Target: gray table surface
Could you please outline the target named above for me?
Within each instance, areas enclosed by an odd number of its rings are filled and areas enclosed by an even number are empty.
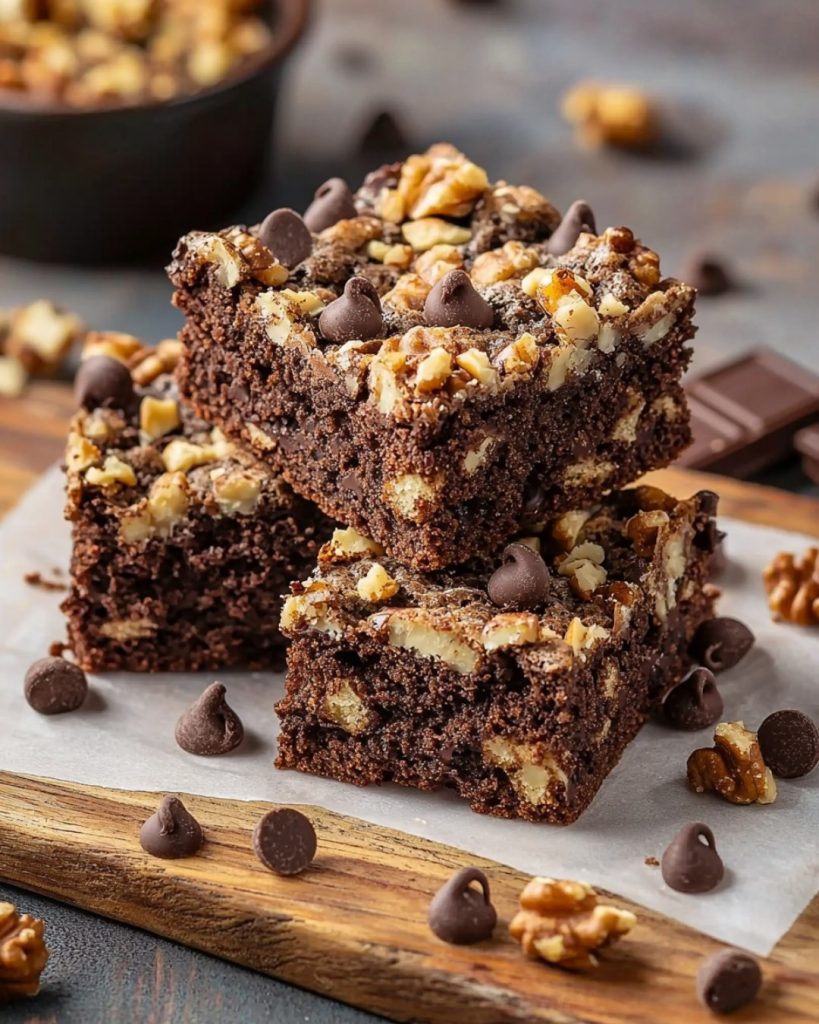
[[[812,0],[687,0],[623,0],[613,5],[594,0],[508,0],[494,4],[423,0],[327,0],[317,4],[318,19],[294,61],[283,94],[271,170],[266,185],[235,218],[253,222],[275,205],[305,206],[315,186],[331,174],[343,173],[353,182],[377,159],[358,152],[358,141],[372,116],[387,108],[398,117],[413,149],[443,138],[454,141],[497,176],[538,186],[561,208],[581,195],[593,204],[599,224],[626,223],[662,254],[664,270],[674,273],[691,250],[704,248],[728,260],[742,286],[730,296],[700,301],[695,369],[707,368],[752,346],[769,345],[808,367],[819,368],[816,269],[819,264],[819,212],[812,197],[819,184],[819,6]],[[0,896],[46,919],[52,954],[39,998],[2,1010],[7,1024],[164,1024],[268,1021],[358,1024],[373,1017],[139,932],[1,885]],[[47,295],[80,313],[92,327],[125,330],[154,341],[174,333],[179,322],[161,267],[82,270],[0,259],[0,307]],[[559,96],[571,83],[582,77],[633,82],[659,96],[679,144],[660,158],[578,150],[558,113]],[[770,480],[806,490],[796,470],[785,469]]]

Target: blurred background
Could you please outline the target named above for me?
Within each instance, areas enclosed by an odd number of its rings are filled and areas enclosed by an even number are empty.
[[[76,144],[84,97],[52,143],[47,112],[18,141],[19,109],[31,101],[19,88],[0,90],[0,136],[7,142],[2,162],[23,161],[23,177],[41,180],[22,228],[7,172],[0,172],[0,207],[15,205],[17,222],[11,230],[0,213],[0,250],[27,249],[29,221],[62,253],[58,264],[0,255],[0,309],[46,297],[78,314],[91,328],[125,330],[152,342],[174,333],[179,322],[162,268],[173,246],[162,226],[171,227],[192,196],[202,199],[188,228],[257,221],[277,205],[304,209],[317,186],[330,175],[343,174],[354,188],[368,169],[443,139],[452,141],[496,178],[534,185],[563,210],[576,198],[588,199],[601,227],[624,223],[661,255],[663,273],[691,278],[704,255],[723,273],[717,295],[700,298],[694,370],[698,374],[754,347],[769,346],[805,367],[819,369],[817,274],[819,250],[819,7],[815,0],[744,0],[742,4],[701,0],[570,0],[316,0],[311,4],[280,0],[272,33],[301,34],[301,8],[309,6],[307,27],[296,43],[269,68],[268,91],[280,82],[275,130],[265,139],[270,116],[257,94],[234,95],[214,112],[175,96],[166,106],[189,114],[158,127],[127,120],[116,109],[103,113],[114,123],[82,136],[86,145],[129,158],[124,170]],[[620,104],[646,102],[651,114],[650,138],[626,137],[607,145],[604,130],[569,124],[589,99],[572,88],[589,80],[631,87]],[[224,95],[232,73],[211,54],[197,59],[201,78],[187,87]],[[133,265],[109,264],[106,248],[137,252],[141,228],[164,237],[163,244]],[[232,193],[209,202],[208,190],[239,175]],[[100,248],[99,266],[71,266],[72,240],[84,263]],[[115,230],[122,207],[133,213],[128,227]],[[809,486],[786,466],[784,483]],[[117,0],[95,0],[96,9],[115,11]],[[4,0],[3,6],[31,7],[25,0]],[[188,0],[189,13],[211,5]],[[140,159],[138,176],[126,171]]]

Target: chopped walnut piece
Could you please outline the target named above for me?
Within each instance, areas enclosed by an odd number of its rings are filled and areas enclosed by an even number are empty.
[[[744,722],[739,722],[717,724],[714,736],[715,747],[697,749],[689,757],[687,767],[689,785],[696,792],[714,791],[731,803],[740,804],[760,803],[765,804],[775,802],[777,791],[772,772],[764,763],[757,740],[756,734],[745,728]]]
[[[367,243],[380,238],[382,231],[382,224],[379,218],[369,215],[364,215],[340,220],[323,230],[320,235],[321,240],[332,241],[345,248],[355,251],[361,248]]]
[[[390,245],[380,241],[371,241],[367,248],[367,254],[369,258],[382,263],[387,266],[394,266],[404,268],[408,267],[412,261],[414,252],[411,246],[404,244],[396,244]]]
[[[570,552],[576,545],[584,527],[591,515],[591,510],[575,510],[565,513],[550,524],[549,531],[552,538],[560,546],[563,551]]]
[[[651,557],[654,553],[660,529],[668,524],[670,520],[667,512],[657,509],[641,511],[630,518],[625,525],[625,534],[631,540],[635,553],[642,557]]]
[[[416,371],[416,390],[420,393],[426,393],[437,390],[443,387],[451,375],[452,371],[452,360],[449,352],[441,347],[435,347],[419,364]]]
[[[498,372],[490,363],[488,355],[480,349],[471,348],[456,356],[456,362],[459,367],[480,384],[492,390],[498,386]]]
[[[384,554],[383,547],[362,534],[353,527],[335,529],[329,541],[324,544],[320,550],[318,558],[319,562],[323,564],[349,561],[359,555],[373,555],[378,557]]]
[[[447,244],[439,244],[433,246],[420,254],[415,260],[413,266],[415,273],[431,286],[433,286],[453,269],[461,269],[463,265],[463,259],[460,251],[455,245]]]
[[[508,279],[536,267],[539,261],[539,256],[536,250],[528,247],[519,241],[509,240],[500,248],[485,252],[477,256],[469,272],[472,281],[477,284],[487,285]]]
[[[603,585],[607,578],[607,571],[601,566],[606,557],[603,548],[596,544],[587,542],[573,548],[560,562],[558,569],[559,575],[570,578],[570,585],[575,594],[585,601],[590,600],[597,588]]]
[[[423,252],[441,245],[456,246],[468,242],[471,236],[469,229],[436,217],[426,217],[419,220],[405,222],[402,226],[402,233],[405,239],[416,252]]]
[[[49,374],[55,372],[82,331],[82,323],[76,315],[59,309],[48,300],[38,300],[13,312],[10,318],[8,334],[5,340],[5,353],[20,362],[29,374]]]
[[[214,496],[221,512],[227,515],[249,515],[253,513],[261,496],[261,482],[257,477],[245,471],[240,470],[226,471],[220,467],[211,473]]]
[[[44,922],[27,914],[19,914],[11,903],[0,901],[0,1004],[22,996],[33,996],[38,993],[40,976],[46,965],[49,955],[44,939]]]
[[[763,571],[763,581],[768,597],[769,610],[774,621],[786,621],[805,626],[819,626],[819,547],[809,547],[799,558],[788,552],[779,552]]]
[[[176,429],[182,423],[178,403],[174,398],[162,399],[148,395],[142,399],[139,410],[140,430],[143,438],[149,441],[155,440]]]
[[[407,215],[414,220],[435,215],[462,217],[470,213],[478,199],[490,186],[486,172],[449,144],[437,144],[429,148],[426,153],[410,156],[402,166],[397,192],[401,196]]]
[[[585,81],[574,85],[563,97],[562,112],[565,118],[576,127],[579,140],[593,146],[606,144],[628,148],[644,148],[656,140],[658,132],[657,114],[654,105],[647,95],[633,86],[600,83]]]
[[[82,358],[86,359],[96,355],[104,355],[128,364],[137,353],[144,353],[145,349],[141,341],[132,335],[114,331],[98,332],[87,333],[82,349]]]
[[[530,332],[524,332],[516,341],[507,346],[499,353],[497,358],[506,373],[511,374],[522,374],[531,372],[537,367],[540,356],[540,350],[536,339]]]
[[[574,617],[567,628],[563,640],[571,648],[574,654],[582,659],[586,658],[584,651],[594,648],[598,643],[610,636],[610,631],[604,627],[596,624],[585,625],[579,617]]]
[[[162,459],[166,469],[170,472],[181,471],[186,472],[194,467],[216,461],[219,456],[212,445],[204,446],[195,444],[183,438],[173,438],[162,452]]]
[[[633,928],[637,919],[633,912],[600,903],[596,891],[583,882],[536,877],[527,884],[520,896],[520,909],[510,924],[510,934],[520,943],[525,954],[565,968],[584,969],[597,966],[597,951],[610,945]]]
[[[255,236],[239,228],[233,228],[228,233],[229,242],[235,246],[244,262],[244,266],[254,279],[267,286],[278,286],[283,284],[288,280],[289,272],[260,240]]]
[[[486,650],[491,651],[509,646],[518,646],[537,642],[540,638],[540,618],[532,612],[511,612],[498,614],[488,621],[482,631],[482,640]]]
[[[378,603],[391,599],[399,590],[398,584],[381,564],[376,562],[371,565],[366,575],[359,579],[356,585],[357,593],[362,599],[372,603]]]
[[[107,455],[102,467],[92,466],[85,473],[85,481],[92,486],[109,487],[120,485],[135,486],[138,481],[132,467],[114,455]]]
[[[382,305],[390,306],[397,311],[422,311],[432,286],[425,281],[422,277],[414,273],[408,273],[399,277],[392,289],[383,296]]]

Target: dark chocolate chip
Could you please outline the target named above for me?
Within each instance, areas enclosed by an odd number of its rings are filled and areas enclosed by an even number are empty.
[[[50,715],[74,711],[82,705],[87,695],[88,687],[85,674],[78,666],[58,656],[51,656],[40,659],[31,665],[25,676],[24,685],[25,699],[32,708],[41,714]]]
[[[696,984],[698,997],[706,1007],[713,1012],[722,1014],[728,1013],[745,1005],[755,998],[762,984],[762,974],[757,961],[750,955],[738,950],[726,949],[703,960],[698,971]]]
[[[680,274],[681,280],[697,289],[698,293],[703,296],[716,296],[731,290],[733,282],[724,264],[714,257],[706,254],[698,253],[690,257]]]
[[[758,731],[757,738],[762,758],[773,773],[782,778],[797,778],[809,774],[819,762],[819,729],[810,717],[798,710],[780,710],[766,717]]]
[[[134,390],[132,377],[128,368],[120,361],[105,355],[95,355],[86,359],[81,363],[76,375],[74,392],[76,404],[90,411],[99,407],[126,409],[130,408],[134,399]]]
[[[662,707],[664,720],[674,728],[686,731],[696,731],[707,727],[720,719],[723,709],[723,702],[713,674],[708,668],[699,667],[692,670],[667,696]]]
[[[345,285],[343,295],[329,304],[322,312],[319,318],[319,327],[324,338],[335,343],[342,343],[352,340],[365,340],[378,337],[383,329],[383,316],[379,297],[372,283],[363,277],[356,276],[349,279]]]
[[[270,213],[262,223],[258,231],[258,238],[286,268],[292,269],[311,255],[313,247],[312,236],[303,219],[297,212],[288,208],[280,208]]]
[[[661,865],[662,876],[667,885],[678,891],[688,893],[700,893],[710,891],[716,887],[722,879],[724,874],[723,862],[717,852],[714,837],[710,828],[702,823],[693,823],[683,826],[663,854]]]
[[[431,326],[451,327],[460,326],[479,329],[491,327],[494,321],[494,310],[476,291],[469,277],[463,270],[456,269],[449,272],[432,288],[425,302],[424,315],[426,323]]]
[[[226,687],[215,681],[203,693],[179,718],[175,731],[176,742],[187,752],[202,756],[213,756],[227,753],[236,748],[244,739],[244,730],[241,721],[225,700]]]
[[[143,825],[140,832],[140,844],[145,851],[153,856],[165,859],[172,859],[191,856],[199,850],[204,840],[201,827],[176,796],[166,796],[162,800],[157,810]]]
[[[547,251],[553,255],[562,255],[569,251],[576,243],[581,233],[585,232],[597,234],[594,214],[587,202],[580,200],[573,202],[546,244]]]
[[[397,119],[388,109],[377,113],[363,134],[358,147],[362,154],[369,155],[388,154],[394,152],[406,152],[411,146],[403,129]]]
[[[716,673],[732,668],[739,663],[752,647],[755,639],[749,628],[737,620],[727,617],[718,617],[702,623],[696,632],[690,646],[690,653],[695,660]]]
[[[313,200],[304,214],[304,222],[310,231],[316,234],[344,219],[350,219],[357,215],[353,195],[348,185],[343,179],[336,177],[325,181],[316,191]]]
[[[477,868],[466,867],[459,870],[437,891],[430,903],[428,913],[428,924],[433,933],[442,940],[454,944],[471,944],[490,938],[497,923],[497,914],[490,901],[489,884],[485,874]],[[479,883],[480,892],[471,886],[473,882]]]
[[[549,571],[541,556],[526,545],[516,543],[507,546],[503,553],[503,564],[493,573],[488,582],[487,591],[491,601],[498,606],[513,608],[519,610],[530,610],[544,603],[550,592],[550,578]]]
[[[280,875],[295,875],[306,869],[314,859],[317,847],[317,839],[313,825],[305,815],[292,808],[283,807],[272,810],[261,817],[254,830],[252,840],[254,852],[266,867]]]
[[[715,492],[704,489],[697,492],[694,497],[698,500],[699,508],[702,513],[712,517],[717,514],[719,503],[719,495]]]

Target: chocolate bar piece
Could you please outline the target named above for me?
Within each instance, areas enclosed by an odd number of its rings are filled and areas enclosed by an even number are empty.
[[[752,352],[694,380],[687,386],[694,442],[678,461],[682,465],[742,478],[751,476],[788,458],[793,452],[795,432],[819,419],[819,377],[772,351],[764,349]]]
[[[804,472],[810,479],[819,484],[819,423],[809,427],[805,428],[797,433],[794,439],[794,445],[802,457],[802,467]]]

